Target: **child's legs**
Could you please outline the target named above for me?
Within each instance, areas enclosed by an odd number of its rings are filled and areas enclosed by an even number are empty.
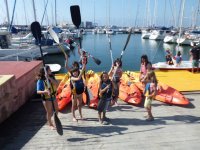
[[[47,114],[46,115],[48,123],[50,126],[53,126],[53,124],[51,120],[52,114],[53,116],[52,102],[47,100],[47,101],[44,102],[44,104],[46,111]]]
[[[119,83],[114,82],[114,95],[113,99],[116,103],[117,102],[119,94]]]
[[[99,122],[102,122],[102,112],[98,111],[98,116]]]
[[[80,116],[82,119],[82,94],[78,95],[77,96],[77,104]]]
[[[147,97],[146,96],[144,106],[147,111],[149,117],[154,117],[152,116],[151,107],[152,99],[151,99]]]
[[[105,106],[103,110],[103,118],[101,119],[105,119],[106,115],[106,111],[108,110],[110,103],[110,101],[106,101],[105,104]]]
[[[77,106],[77,97],[78,96],[74,95],[72,97],[72,109],[71,107],[72,111],[73,118],[77,118],[75,116],[75,110]]]

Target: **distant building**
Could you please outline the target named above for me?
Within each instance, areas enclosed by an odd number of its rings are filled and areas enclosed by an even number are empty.
[[[86,25],[85,28],[90,29],[88,28],[93,28],[93,23],[88,21],[86,21]]]
[[[84,28],[84,22],[81,22],[81,23],[80,27],[83,28]]]

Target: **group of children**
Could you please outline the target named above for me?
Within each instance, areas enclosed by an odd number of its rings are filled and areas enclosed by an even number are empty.
[[[122,63],[120,59],[116,59],[113,64],[109,72],[103,72],[100,76],[100,80],[98,94],[99,99],[97,108],[99,121],[102,124],[108,124],[109,119],[106,117],[106,113],[110,105],[118,105],[117,101],[119,94],[119,89],[120,79],[122,75]],[[87,52],[81,50],[78,45],[78,50],[81,58],[81,62],[74,61],[71,68],[68,65],[68,55],[65,55],[66,61],[65,65],[70,75],[70,84],[72,91],[72,108],[71,108],[73,120],[76,122],[77,120],[75,113],[76,108],[78,108],[80,117],[79,119],[84,119],[82,113],[82,93],[86,90],[85,73],[88,56],[87,57]],[[55,97],[55,93],[58,83],[55,78],[52,74],[49,67],[47,65],[46,69],[47,70],[47,75],[45,75],[44,68],[41,69],[37,77],[38,81],[37,82],[37,93],[42,95],[43,102],[46,112],[47,116],[47,120],[50,127],[54,129],[55,125],[52,123],[51,118],[53,113],[52,106],[52,100],[56,107],[56,111],[58,111],[57,101],[51,97]],[[154,71],[152,70],[152,66],[148,59],[147,55],[142,55],[141,59],[140,80],[144,86],[144,94],[146,97],[144,106],[148,112],[147,119],[149,122],[154,120],[151,110],[151,103],[153,99],[156,94],[157,80]],[[46,81],[49,80],[51,84],[51,89],[47,88]]]
[[[177,61],[176,62],[176,65],[177,67],[180,66],[182,60],[182,56],[180,51],[179,50],[175,56],[172,56],[172,54],[168,48],[166,51],[166,56],[165,54],[166,59],[166,63],[169,65],[175,65],[173,60]]]

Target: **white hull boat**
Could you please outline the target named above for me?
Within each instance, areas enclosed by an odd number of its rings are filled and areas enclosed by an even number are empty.
[[[182,61],[180,65],[178,67],[176,64],[172,65],[169,65],[165,62],[159,62],[152,65],[154,69],[165,70],[191,70],[192,68],[192,61]],[[199,66],[200,68],[200,63]]]

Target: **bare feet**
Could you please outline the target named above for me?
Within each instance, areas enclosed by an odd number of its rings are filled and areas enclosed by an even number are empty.
[[[86,119],[81,116],[79,116],[78,119],[82,120]]]
[[[77,119],[75,118],[72,119],[74,120],[72,121],[77,122]]]
[[[51,130],[56,130],[56,127],[53,125],[51,125],[49,126]]]

